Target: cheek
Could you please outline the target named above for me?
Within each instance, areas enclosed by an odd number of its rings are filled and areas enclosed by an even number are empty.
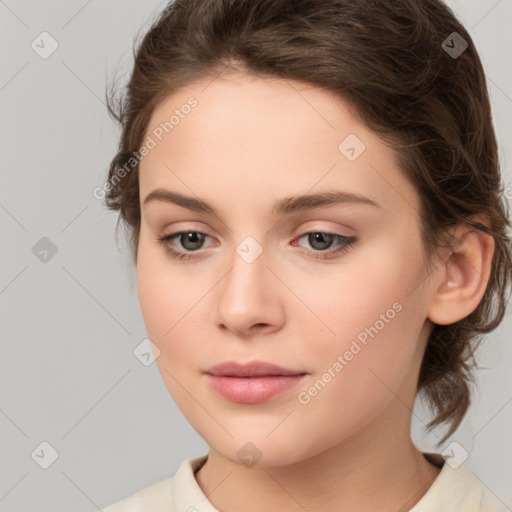
[[[193,307],[200,299],[201,291],[180,273],[176,271],[176,266],[172,271],[170,266],[161,255],[157,255],[143,249],[139,253],[137,267],[138,298],[148,337],[159,347],[160,353],[155,361],[162,379],[169,393],[182,411],[193,409],[188,392],[194,393],[194,380],[191,374],[191,369],[196,369],[193,363],[198,351],[193,348],[194,340],[201,340],[191,332],[189,320],[194,313]]]
[[[150,338],[157,340],[174,324],[174,314],[176,310],[170,285],[165,276],[160,273],[158,265],[152,265],[150,260],[139,255],[137,270],[137,280],[138,298],[145,325]]]
[[[331,372],[345,377],[331,380],[338,382],[332,386],[344,388],[354,381],[368,392],[373,385],[379,385],[377,376],[381,376],[391,386],[397,387],[417,357],[419,348],[419,335],[424,322],[424,305],[418,285],[422,280],[423,270],[418,248],[409,246],[383,243],[379,252],[359,253],[358,260],[350,263],[350,272],[333,272],[329,279],[322,280],[323,287],[312,287],[306,301],[322,322],[309,315],[308,323],[314,322],[322,327],[322,335],[316,337],[314,350],[316,363],[312,367],[321,375],[331,367]],[[306,286],[302,286],[302,293],[306,293]]]
[[[304,321],[315,322],[321,327],[325,328],[327,342],[334,339],[351,339],[377,323],[378,331],[388,330],[389,324],[402,322],[400,310],[415,300],[415,295],[411,293],[420,281],[422,269],[418,259],[410,257],[413,247],[406,250],[390,244],[380,243],[377,250],[373,247],[350,256],[337,267],[333,267],[327,272],[314,278],[309,275],[289,275],[288,280],[294,283],[294,291],[316,315],[307,315]],[[409,257],[404,256],[408,252]]]
[[[205,349],[207,322],[209,312],[204,310],[204,305],[208,299],[208,293],[213,287],[217,279],[215,273],[210,284],[207,274],[199,272],[194,273],[189,270],[180,270],[180,266],[168,260],[162,249],[142,246],[139,252],[137,268],[137,281],[138,299],[148,336],[161,350],[156,362],[166,386],[174,397],[180,393],[179,383],[193,380],[192,371],[199,371],[198,361]],[[177,382],[171,377],[177,377]]]
[[[181,321],[186,321],[185,316],[193,303],[197,292],[196,286],[185,279],[184,273],[180,273],[176,265],[172,266],[164,254],[164,249],[158,247],[152,248],[142,237],[139,249],[137,267],[137,289],[139,303],[149,337],[153,337],[160,342],[170,337],[174,331]]]

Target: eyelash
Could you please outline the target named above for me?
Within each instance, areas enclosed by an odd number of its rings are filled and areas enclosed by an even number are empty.
[[[299,240],[305,236],[318,233],[329,235],[333,235],[335,239],[343,243],[338,248],[328,251],[309,251],[307,252],[320,253],[316,256],[312,256],[313,258],[322,260],[331,259],[333,254],[338,253],[344,253],[348,251],[353,247],[357,240],[357,237],[350,237],[326,231],[311,231],[303,233],[298,239]],[[191,230],[187,231],[182,231],[162,236],[157,239],[167,253],[173,258],[180,260],[192,260],[201,257],[193,254],[197,251],[186,253],[177,251],[170,246],[169,242],[183,234],[194,233],[198,233],[202,235],[209,236],[204,233],[198,231]]]

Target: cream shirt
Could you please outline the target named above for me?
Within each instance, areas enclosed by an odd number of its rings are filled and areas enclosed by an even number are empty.
[[[206,497],[196,480],[194,475],[206,461],[207,455],[183,461],[174,476],[160,481],[133,494],[103,509],[103,512],[219,512]],[[494,512],[511,511],[488,491],[484,491],[478,480],[464,466],[445,462],[438,454],[425,454],[426,458],[442,468],[440,473],[424,496],[409,512]]]

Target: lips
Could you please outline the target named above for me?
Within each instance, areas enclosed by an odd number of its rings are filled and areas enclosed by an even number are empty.
[[[252,404],[264,402],[273,397],[297,385],[307,373],[281,367],[271,363],[256,361],[245,365],[235,362],[225,362],[210,368],[205,373],[211,388],[224,398],[233,402]]]
[[[301,375],[305,374],[306,372],[287,369],[271,363],[256,361],[243,365],[234,361],[232,362],[226,362],[213,366],[204,373],[217,376],[236,377],[243,377],[248,378],[253,377],[276,376]]]

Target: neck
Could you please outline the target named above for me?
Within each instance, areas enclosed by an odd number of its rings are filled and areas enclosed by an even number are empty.
[[[441,470],[429,463],[411,441],[409,431],[409,421],[402,421],[402,428],[397,430],[396,415],[393,421],[376,422],[357,434],[357,438],[346,439],[337,445],[306,459],[292,464],[272,467],[254,466],[250,467],[234,463],[211,448],[206,462],[196,475],[199,486],[214,506],[224,512],[240,510],[247,512],[268,511],[293,512],[303,510],[330,510],[358,512],[377,510],[381,512],[395,512],[408,510],[418,502],[427,491]]]

